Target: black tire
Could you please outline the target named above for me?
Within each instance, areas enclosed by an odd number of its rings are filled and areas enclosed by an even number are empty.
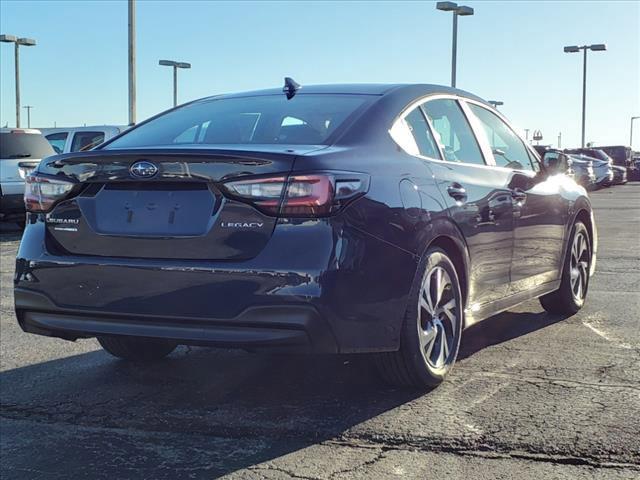
[[[459,279],[454,264],[441,248],[432,248],[427,251],[419,267],[421,274],[417,277],[411,293],[401,332],[400,347],[398,351],[380,353],[375,356],[376,365],[384,380],[393,385],[407,387],[417,387],[423,389],[436,386],[442,382],[453,366],[457,357],[464,318],[464,310]],[[441,291],[440,300],[435,302],[433,297],[428,302],[425,296],[428,287],[430,295],[434,293],[431,281],[437,282],[437,275],[442,275],[440,281],[449,281]],[[429,311],[431,304],[435,305],[435,314]],[[432,334],[435,338],[425,343]],[[437,357],[436,362],[432,360],[435,353]],[[446,273],[447,278],[438,271]],[[450,307],[452,300],[455,307]],[[452,320],[451,313],[456,320]]]
[[[150,361],[162,359],[171,353],[178,345],[174,342],[169,340],[144,338],[140,337],[121,336],[105,337],[100,336],[96,337],[102,348],[112,355],[125,360],[134,361]]]
[[[559,289],[546,295],[542,296],[539,300],[543,308],[549,313],[565,315],[573,315],[579,311],[583,305],[587,294],[589,283],[589,275],[591,264],[591,240],[586,226],[582,222],[578,221],[573,226],[565,257],[560,285]],[[584,253],[580,252],[578,262],[576,262],[574,251],[577,237],[582,237],[585,242],[585,248]],[[581,282],[581,286],[577,289],[575,282],[572,284],[572,274],[577,282]],[[575,277],[576,271],[579,278]]]

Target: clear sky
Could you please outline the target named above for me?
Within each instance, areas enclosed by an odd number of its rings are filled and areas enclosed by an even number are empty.
[[[137,29],[138,121],[172,106],[171,68],[157,66],[160,58],[191,62],[193,69],[179,72],[179,102],[224,92],[280,86],[286,74],[302,84],[364,82],[450,83],[451,14],[435,10],[435,2],[238,2],[137,0]],[[575,146],[580,140],[582,54],[564,54],[563,45],[606,43],[609,51],[588,53],[587,140],[600,144],[628,144],[630,116],[640,115],[640,2],[580,1],[555,2],[509,1],[498,2],[472,1],[464,3],[475,8],[475,15],[459,19],[458,86],[486,98],[504,101],[503,111],[519,128],[540,129],[544,136],[543,144],[556,143],[560,131],[563,146]],[[35,38],[39,45],[21,49],[22,105],[33,105],[32,126],[40,127],[127,123],[127,1],[30,1],[0,0],[0,32]],[[0,125],[14,125],[13,45],[0,43]],[[634,147],[640,151],[640,119],[636,123]]]

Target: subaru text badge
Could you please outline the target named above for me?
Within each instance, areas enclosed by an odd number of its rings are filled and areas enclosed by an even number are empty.
[[[150,162],[146,161],[138,161],[131,166],[129,170],[132,176],[140,178],[150,178],[156,175],[158,171],[158,167],[154,164]]]

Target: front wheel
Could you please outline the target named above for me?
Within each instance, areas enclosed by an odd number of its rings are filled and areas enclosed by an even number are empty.
[[[540,303],[545,310],[550,313],[566,315],[573,315],[581,309],[585,300],[589,283],[589,275],[591,263],[591,245],[588,230],[582,222],[578,221],[574,225],[571,238],[563,267],[560,288],[556,291],[540,297]]]
[[[395,385],[424,388],[439,385],[451,369],[457,357],[462,329],[464,312],[460,285],[457,273],[453,263],[444,251],[438,248],[433,248],[428,250],[421,264],[422,275],[413,290],[402,328],[399,351],[378,354],[376,360],[379,371],[386,381]]]
[[[150,361],[162,359],[171,353],[177,346],[175,342],[168,340],[123,336],[103,337],[101,336],[96,338],[100,344],[107,352],[116,357],[131,361]]]

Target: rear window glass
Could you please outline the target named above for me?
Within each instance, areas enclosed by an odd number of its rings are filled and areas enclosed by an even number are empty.
[[[105,137],[104,132],[98,131],[84,131],[80,132],[76,132],[74,135],[71,148],[71,152],[89,150],[103,142]]]
[[[40,159],[55,154],[55,153],[48,141],[40,134],[24,133],[14,133],[9,132],[5,133],[0,133],[0,159]]]
[[[156,146],[236,144],[325,144],[327,140],[351,114],[368,100],[369,96],[359,95],[300,94],[288,101],[284,95],[275,95],[219,99],[194,103],[174,110],[132,130],[106,146],[105,149],[129,148]]]

